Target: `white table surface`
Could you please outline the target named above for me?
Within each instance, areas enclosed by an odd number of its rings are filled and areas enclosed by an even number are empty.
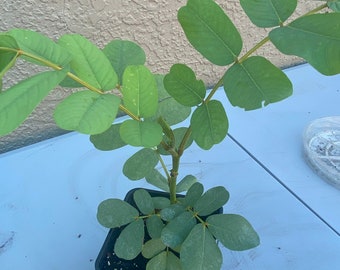
[[[254,249],[242,252],[233,252],[223,249],[224,260],[223,269],[309,269],[340,269],[340,257],[339,219],[340,191],[327,184],[311,171],[301,156],[301,134],[305,124],[316,117],[337,113],[335,94],[326,86],[334,84],[334,79],[320,83],[321,94],[315,93],[314,73],[310,74],[309,66],[302,66],[286,71],[296,84],[294,97],[257,112],[243,112],[226,104],[231,125],[229,134],[239,142],[228,138],[220,145],[207,153],[194,147],[185,154],[182,174],[189,173],[196,175],[206,188],[222,184],[229,190],[231,197],[223,212],[243,214],[260,234],[261,245]],[[127,147],[117,152],[102,152],[94,149],[87,136],[71,133],[41,143],[0,155],[0,270],[20,269],[31,270],[75,269],[94,270],[94,261],[108,231],[96,222],[96,206],[105,198],[116,197],[123,198],[126,192],[134,186],[149,187],[145,181],[131,182],[122,176],[121,167],[125,159],[134,153],[134,149]],[[329,104],[323,112],[313,98],[306,100],[310,94],[325,99],[329,94]],[[302,70],[306,70],[300,81],[294,77]],[[309,93],[310,86],[303,87],[307,81],[313,86]],[[242,147],[252,154],[247,153]]]
[[[271,105],[261,110],[244,112],[239,109],[227,105],[228,114],[231,120],[230,135],[281,182],[313,210],[340,235],[340,190],[326,183],[307,165],[303,152],[302,136],[304,130],[312,120],[324,117],[340,115],[340,75],[328,77],[318,73],[308,64],[284,70],[294,84],[294,94],[289,98],[279,103]]]

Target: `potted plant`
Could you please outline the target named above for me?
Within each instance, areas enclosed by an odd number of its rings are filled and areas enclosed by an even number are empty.
[[[285,74],[264,57],[252,55],[267,42],[272,42],[281,52],[302,57],[320,72],[326,75],[340,74],[340,27],[339,0],[328,1],[300,17],[287,22],[297,7],[297,0],[259,0],[239,0],[245,12],[256,27],[271,28],[269,35],[241,56],[242,39],[237,29],[221,7],[212,0],[189,0],[178,12],[178,19],[190,43],[207,59],[214,64],[226,67],[226,72],[209,93],[190,67],[181,63],[174,64],[166,76],[152,74],[145,64],[145,54],[139,45],[129,41],[113,40],[101,50],[81,35],[65,34],[56,42],[32,30],[14,29],[0,35],[0,78],[15,64],[18,58],[49,68],[15,84],[0,94],[0,135],[8,134],[21,124],[47,94],[58,85],[67,88],[80,88],[62,101],[54,111],[54,119],[61,128],[91,135],[90,139],[96,148],[105,151],[113,150],[129,145],[137,148],[137,152],[127,160],[122,171],[131,180],[145,179],[151,184],[168,193],[162,193],[141,189],[133,190],[129,195],[129,203],[119,199],[108,199],[99,204],[97,217],[101,224],[109,228],[119,228],[110,231],[110,236],[118,236],[116,242],[110,244],[110,250],[104,252],[105,268],[98,262],[98,269],[114,269],[112,258],[120,257],[122,263],[138,264],[132,261],[136,258],[143,260],[139,269],[221,269],[222,255],[218,242],[231,250],[244,250],[259,246],[259,236],[247,220],[237,214],[224,214],[219,211],[228,200],[229,192],[221,185],[204,192],[202,184],[192,175],[178,177],[181,157],[193,142],[206,151],[221,142],[227,135],[229,123],[222,103],[214,98],[215,91],[223,85],[227,97],[232,105],[251,110],[285,99],[292,94],[292,84]],[[115,120],[119,110],[127,117]],[[188,117],[190,122],[189,126],[179,126]],[[163,174],[155,169],[158,163],[163,170]],[[165,160],[171,160],[171,166],[167,168]],[[121,269],[134,269],[124,265]]]

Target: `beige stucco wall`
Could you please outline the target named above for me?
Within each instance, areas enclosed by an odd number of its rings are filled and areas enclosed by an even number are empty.
[[[207,87],[211,87],[224,72],[223,68],[212,66],[199,55],[187,42],[176,18],[177,11],[187,0],[52,0],[0,0],[0,30],[5,31],[12,28],[27,28],[39,31],[55,39],[65,33],[76,32],[82,34],[97,44],[101,47],[111,40],[117,38],[133,40],[140,44],[147,53],[147,64],[153,72],[166,73],[172,64],[179,62],[183,62],[189,65],[197,72],[198,76],[206,82]],[[60,88],[51,93],[28,120],[13,134],[0,138],[0,153],[64,133],[54,125],[51,117],[53,108],[60,98],[67,94]],[[266,34],[266,30],[249,27],[249,21],[241,10],[238,0],[218,0],[222,6],[241,32],[244,38],[244,48],[249,49]],[[259,51],[260,54],[267,53],[275,64],[281,67],[285,67],[302,62],[298,58],[284,57],[269,45]],[[29,72],[22,67],[17,70],[10,72],[4,79],[5,86],[27,74]],[[298,5],[306,4],[310,7],[316,1],[300,0]],[[298,13],[304,12],[300,7]]]

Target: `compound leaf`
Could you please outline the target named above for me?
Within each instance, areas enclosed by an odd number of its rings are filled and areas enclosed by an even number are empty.
[[[163,134],[161,126],[157,122],[141,121],[131,120],[127,120],[122,123],[120,130],[120,135],[123,141],[130,145],[134,146],[151,147],[157,146],[161,142]]]
[[[125,70],[123,76],[123,85],[122,90],[124,106],[130,111],[137,116],[145,118],[153,116],[157,111],[158,103],[158,89],[154,75],[144,66],[140,65],[138,66],[128,66]]]
[[[139,45],[131,41],[125,40],[113,40],[104,47],[103,51],[104,53],[110,61],[112,65],[118,76],[118,82],[121,86],[123,74],[126,68],[131,65],[144,65],[146,60],[145,52],[143,50]]]
[[[222,261],[222,254],[214,238],[206,227],[202,224],[197,224],[192,230],[182,245],[180,254],[183,270],[204,270],[208,269],[217,270],[221,269]]]
[[[164,75],[155,75],[156,80],[158,89],[159,97],[158,109],[154,119],[158,119],[158,117],[163,117],[167,123],[171,126],[175,124],[179,123],[187,119],[191,112],[191,108],[187,106],[185,106],[176,101],[173,97],[170,96],[164,87],[164,85],[163,81]]]
[[[68,50],[72,54],[71,68],[80,79],[86,82],[92,86],[105,91],[114,89],[117,85],[118,79],[117,75],[112,66],[110,62],[101,50],[96,46],[84,37],[78,34],[67,34],[62,36],[59,40],[58,44]]]
[[[109,151],[117,149],[122,147],[126,145],[126,143],[121,139],[119,131],[120,129],[121,124],[115,124],[110,126],[110,128],[103,132],[99,134],[93,135],[90,136],[90,140],[96,148],[102,151]]]
[[[193,207],[194,205],[202,195],[204,191],[204,188],[202,184],[198,182],[196,182],[190,187],[186,194],[184,202],[186,207],[187,206]]]
[[[97,216],[99,223],[105,227],[110,228],[114,228],[122,226],[132,222],[139,216],[139,211],[128,203],[124,201],[117,199],[108,199],[101,202],[98,207]]]
[[[135,258],[142,250],[144,238],[144,223],[142,219],[137,219],[139,220],[134,221],[126,226],[118,237],[114,247],[115,252],[118,257],[127,260],[131,260]]]
[[[240,251],[249,249],[258,246],[260,242],[258,235],[249,222],[243,217],[239,215],[231,214],[221,214],[217,215],[213,215],[207,218],[208,229],[210,230],[217,240],[218,240],[226,247],[232,250]]]
[[[201,216],[206,216],[212,213],[217,210],[225,204],[229,199],[229,193],[223,186],[219,186],[210,189],[203,194],[203,196],[198,199],[194,206],[194,210]]]
[[[176,189],[178,193],[183,192],[188,190],[193,184],[197,182],[197,178],[195,176],[191,175],[187,175],[177,184],[177,188]]]
[[[282,100],[290,96],[293,90],[292,84],[284,72],[275,66],[266,59],[259,56],[254,56],[249,58],[242,63],[235,64],[228,70],[224,76],[224,88],[229,100],[233,106],[238,106],[247,110],[252,110],[261,108],[263,104],[266,105]]]
[[[133,197],[136,204],[141,213],[145,214],[143,215],[148,215],[153,213],[154,211],[154,206],[153,201],[151,196],[146,190],[142,189],[139,189],[134,192]]]
[[[211,62],[217,65],[224,66],[233,62],[238,56],[242,48],[242,39],[237,29],[229,18],[215,1],[209,0],[189,0],[186,6],[180,8],[178,15],[178,19],[189,41],[197,51],[198,51],[207,59]]]
[[[6,72],[14,65],[18,56],[17,51],[15,50],[19,50],[19,46],[16,41],[12,36],[4,34],[0,34],[0,80]]]
[[[37,57],[41,58],[61,67],[63,67],[70,63],[72,56],[66,49],[60,46],[47,37],[37,32],[31,30],[21,29],[13,29],[8,32],[10,36],[14,37],[20,48],[23,52],[29,53]],[[24,58],[29,61],[33,62],[40,65],[45,65],[45,63],[33,59],[29,57],[25,56]]]
[[[53,89],[60,83],[66,75],[66,71],[47,71],[33,76],[20,82],[3,92],[0,92],[0,136],[5,135],[11,132],[15,129],[31,114],[34,109],[43,99]]]
[[[164,86],[168,93],[178,102],[183,105],[191,107],[200,104],[203,100],[205,96],[206,92],[205,86],[202,80],[197,80],[195,74],[190,68],[183,64],[176,64],[171,67],[170,72],[165,76],[164,81]]]
[[[146,225],[148,233],[149,234],[151,238],[160,238],[161,236],[161,232],[164,226],[165,226],[163,222],[159,216],[157,215],[152,215],[152,216],[146,219]]]
[[[179,215],[173,219],[166,225],[162,231],[161,238],[163,242],[163,243],[172,248],[175,248],[182,244],[196,223],[195,217],[190,213],[188,212],[183,212],[183,213]]]
[[[203,149],[207,150],[211,148],[214,144],[218,144],[224,139],[227,134],[229,125],[227,116],[225,112],[224,108],[221,102],[216,100],[211,100],[210,102],[204,103],[195,110],[191,118],[192,136],[197,145]]]
[[[123,174],[131,180],[138,180],[143,178],[150,173],[151,170],[157,165],[158,161],[158,157],[156,153],[152,150],[148,148],[143,148],[137,152],[126,161],[123,167]]]
[[[265,27],[263,28],[270,27],[279,26],[289,18],[295,10],[297,5],[297,0],[240,0],[240,3],[247,15],[254,24],[259,27]]]
[[[154,169],[152,169],[145,177],[146,181],[154,186],[159,188],[164,191],[168,192],[169,190],[169,186],[167,180],[158,170]]]
[[[277,48],[282,52],[289,55],[296,55],[303,58],[311,64],[316,70],[325,75],[334,75],[340,73],[340,13],[330,13],[326,14],[316,14],[302,17],[294,21],[287,26],[278,28],[271,31],[269,35],[270,39]]]
[[[87,90],[74,93],[69,96],[60,103],[57,106],[54,113],[54,118],[57,125],[66,130],[74,130],[81,133],[93,135],[94,134],[99,134],[107,130],[115,119],[120,105],[120,99],[116,96],[112,94],[101,94]]]
[[[142,251],[142,255],[146,258],[149,259],[155,256],[163,251],[166,247],[160,238],[156,238],[148,241],[147,241],[143,247]]]

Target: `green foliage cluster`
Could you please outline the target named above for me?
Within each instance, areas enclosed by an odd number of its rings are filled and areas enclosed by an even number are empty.
[[[118,257],[128,260],[134,259],[140,253],[149,260],[146,267],[147,270],[171,269],[220,269],[222,264],[222,254],[218,246],[217,241],[226,247],[232,250],[240,251],[252,248],[259,244],[259,237],[249,222],[241,216],[233,214],[221,214],[217,212],[229,199],[229,192],[222,186],[211,188],[203,194],[203,185],[196,182],[189,189],[185,197],[177,198],[177,202],[173,205],[167,197],[153,197],[144,189],[134,190],[133,197],[137,208],[124,201],[117,199],[110,199],[103,201],[99,206],[97,219],[104,227],[113,228],[125,226],[115,244],[114,251]],[[144,238],[148,240],[144,244]],[[145,234],[147,231],[148,238]]]
[[[259,243],[247,238],[247,232],[252,232],[252,239],[257,239],[252,230],[238,232],[238,228],[250,228],[247,220],[235,215],[215,215],[202,222],[199,215],[210,213],[212,209],[203,210],[222,188],[209,190],[210,197],[200,194],[199,198],[192,195],[192,189],[198,187],[195,176],[189,175],[178,181],[180,158],[188,147],[194,142],[201,148],[207,150],[219,143],[226,137],[229,125],[227,114],[221,102],[213,98],[215,93],[222,84],[227,98],[232,105],[248,110],[257,109],[289,97],[293,91],[291,82],[283,72],[264,57],[254,55],[257,50],[269,41],[282,53],[302,57],[324,75],[340,74],[340,0],[330,0],[296,19],[290,19],[297,6],[297,0],[240,0],[241,6],[253,24],[261,28],[270,28],[269,34],[242,56],[243,40],[236,27],[221,7],[212,0],[189,0],[178,12],[178,19],[188,40],[194,48],[213,64],[226,67],[225,73],[210,92],[206,92],[204,82],[198,79],[190,67],[182,63],[174,64],[167,75],[152,74],[145,64],[146,58],[143,49],[131,41],[115,40],[100,49],[83,36],[76,34],[65,34],[56,42],[32,30],[14,29],[0,34],[0,82],[8,70],[14,66],[18,58],[49,69],[27,78],[0,92],[0,136],[10,133],[21,124],[50,91],[59,85],[65,88],[80,88],[58,104],[54,114],[55,121],[61,128],[91,135],[90,139],[97,149],[106,151],[118,149],[127,145],[138,147],[138,152],[126,161],[122,172],[131,180],[145,179],[150,183],[170,193],[170,203],[163,207],[155,207],[158,203],[143,191],[137,192],[135,198],[139,210],[134,209],[119,200],[107,200],[99,207],[98,217],[102,224],[111,228],[128,224],[127,228],[136,232],[133,237],[129,232],[122,234],[117,253],[128,259],[140,251],[150,259],[150,265],[167,262],[177,265],[177,258],[166,250],[181,247],[181,263],[184,269],[204,269],[206,263],[212,264],[211,269],[218,269],[221,258],[215,244],[216,239],[229,248],[238,250],[255,246]],[[152,238],[149,242],[142,244],[142,232],[145,224]],[[246,238],[245,245],[237,243],[229,236],[235,233],[244,233],[245,237],[238,235],[238,240]],[[185,200],[179,201],[175,193],[189,190]],[[171,168],[166,167],[163,159],[166,155],[171,157],[172,163]],[[122,120],[115,121],[117,114],[120,110],[128,116]],[[134,249],[131,254],[124,253],[126,242]],[[188,126],[176,127],[186,118],[190,118]],[[160,163],[164,174],[154,168]],[[169,210],[174,210],[175,216],[167,217]],[[196,264],[193,268],[188,267],[189,261]],[[143,215],[148,216],[146,224]]]

